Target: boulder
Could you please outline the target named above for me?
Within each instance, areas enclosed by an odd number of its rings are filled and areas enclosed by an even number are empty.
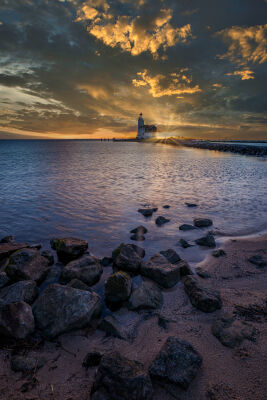
[[[172,384],[180,386],[184,389],[188,388],[191,382],[195,377],[202,364],[202,357],[189,342],[175,337],[169,337],[159,353],[149,368],[149,372],[152,379],[155,380],[164,385]]]
[[[196,229],[196,227],[192,225],[188,224],[183,224],[179,226],[179,230],[186,231],[188,231]]]
[[[47,250],[45,250],[41,252],[41,256],[45,257],[48,261],[48,265],[51,266],[54,264],[54,257],[51,251]]]
[[[152,400],[153,390],[151,381],[144,367],[141,363],[127,359],[118,352],[113,352],[103,356],[100,363],[91,392],[91,399],[94,400],[140,400]]]
[[[49,270],[48,260],[40,255],[39,251],[32,249],[26,248],[18,251],[10,257],[9,263],[6,268],[5,271],[9,277],[12,281],[29,280],[33,280],[39,283],[44,280]]]
[[[212,256],[216,257],[217,258],[223,256],[227,255],[226,254],[226,252],[222,249],[217,249],[212,252]]]
[[[16,355],[11,358],[11,369],[15,372],[28,372],[33,371],[39,369],[44,365],[46,361],[45,359],[41,357],[27,356]]]
[[[170,220],[166,218],[163,216],[158,216],[155,221],[155,222],[157,226],[161,226],[170,221]]]
[[[130,231],[130,233],[135,234],[143,235],[147,233],[148,232],[147,228],[141,225],[136,228]]]
[[[24,302],[19,302],[6,304],[2,304],[0,301],[0,335],[2,335],[16,339],[25,339],[29,335],[34,332],[35,327],[33,314],[31,306]]]
[[[212,248],[216,247],[216,243],[214,237],[211,233],[208,233],[207,235],[203,237],[196,240],[195,241],[198,245],[207,247]]]
[[[227,315],[223,315],[223,316],[216,320],[213,324],[211,330],[214,336],[225,346],[232,348],[238,346],[242,343],[244,339],[252,340],[252,342],[255,338],[256,329],[250,324],[246,322],[236,319],[232,316]]]
[[[164,256],[171,264],[177,264],[181,259],[179,255],[172,249],[167,249],[169,250],[160,251],[160,254]]]
[[[267,266],[267,258],[265,258],[261,255],[255,255],[251,257],[247,260],[251,263],[257,266],[258,267],[263,267]]]
[[[85,357],[82,364],[85,368],[94,367],[99,365],[103,354],[97,351],[90,351]]]
[[[140,247],[132,244],[121,244],[117,249],[113,251],[112,255],[113,261],[113,266],[119,270],[130,272],[134,274],[138,274],[141,266],[142,260],[146,252]]]
[[[66,281],[69,281],[73,279],[78,279],[88,285],[91,286],[95,284],[99,281],[102,274],[103,270],[100,260],[93,256],[89,255],[84,255],[84,256],[67,264],[62,270],[61,278]]]
[[[92,319],[100,314],[102,308],[100,298],[96,293],[74,289],[74,288],[57,284],[52,284],[43,291],[33,305],[33,312],[37,327],[49,338],[53,338],[60,334],[76,329],[79,329],[89,325]]]
[[[108,315],[103,319],[99,325],[99,329],[105,332],[107,336],[111,336],[119,338],[123,340],[129,340],[130,338],[129,332],[127,330],[116,318],[116,317],[112,315]]]
[[[163,300],[162,292],[158,286],[154,283],[150,281],[144,281],[133,291],[129,301],[129,308],[133,310],[148,309],[156,309],[162,306]]]
[[[184,279],[184,286],[185,290],[188,295],[193,306],[204,312],[212,312],[222,307],[222,303],[221,298],[219,292],[204,285],[197,276],[189,275]]]
[[[1,243],[0,244],[0,261],[8,257],[15,252],[24,248],[26,248],[30,246],[26,243],[19,243],[7,242],[3,242]]]
[[[36,284],[34,281],[20,281],[16,283],[15,283],[0,290],[0,300],[5,304],[18,302],[22,302],[22,301],[29,304],[32,304],[36,297],[37,297],[38,291]]]
[[[9,281],[9,279],[5,272],[0,272],[0,289],[7,285]]]
[[[132,282],[131,278],[128,274],[123,271],[118,271],[110,276],[106,282],[105,285],[105,296],[107,303],[120,303],[127,300],[130,296],[132,288]]]
[[[90,287],[78,279],[73,279],[69,282],[68,282],[67,286],[81,290],[90,291],[91,291]]]
[[[159,209],[155,208],[144,208],[142,209],[138,209],[138,212],[142,214],[145,217],[149,217],[153,215],[153,213],[157,211]]]
[[[212,225],[213,223],[211,219],[205,218],[196,218],[198,219],[194,219],[194,222],[193,220],[195,226],[200,228],[204,227],[208,227]]]
[[[152,257],[146,262],[142,263],[141,270],[141,274],[153,280],[165,288],[170,288],[174,286],[180,279],[180,268],[177,264],[173,264],[168,261],[162,254],[157,254]]]
[[[68,237],[70,238],[55,238],[50,241],[50,242],[52,249],[56,250],[58,258],[58,260],[64,263],[67,263],[76,259],[80,257],[87,251],[88,247],[88,242],[84,240],[75,238]]]

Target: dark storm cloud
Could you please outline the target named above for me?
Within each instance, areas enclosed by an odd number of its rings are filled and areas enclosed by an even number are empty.
[[[2,0],[0,8],[0,102],[0,130],[17,134],[38,134],[44,137],[84,137],[121,134],[126,136],[134,133],[136,117],[141,110],[148,121],[157,123],[162,131],[197,136],[222,134],[224,128],[227,136],[246,136],[254,129],[257,135],[263,137],[266,133],[266,120],[264,116],[267,106],[264,84],[266,80],[266,31],[265,20],[267,4],[264,0],[224,0],[205,0],[201,2],[194,0],[142,0],[138,1],[122,0],[15,0]]]

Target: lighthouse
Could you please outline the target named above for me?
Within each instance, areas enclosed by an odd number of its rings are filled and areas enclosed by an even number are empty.
[[[144,122],[143,115],[141,112],[138,119],[138,127],[137,140],[146,139],[152,138],[156,136],[157,128],[155,125],[145,125]]]

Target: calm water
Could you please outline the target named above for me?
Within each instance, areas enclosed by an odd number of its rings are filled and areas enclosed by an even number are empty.
[[[194,239],[199,233],[182,233],[177,227],[183,223],[190,223],[195,216],[211,217],[214,222],[214,228],[225,234],[247,234],[267,228],[266,213],[266,171],[267,163],[262,159],[196,149],[186,149],[163,145],[117,142],[71,141],[0,141],[0,237],[9,234],[15,234],[17,239],[36,243],[41,242],[48,248],[49,239],[54,236],[76,236],[89,240],[89,249],[98,256],[108,255],[120,242],[129,242],[129,230],[134,228],[139,224],[144,224],[149,230],[146,241],[141,243],[147,250],[148,255],[165,248],[173,247],[185,254],[189,262],[197,259],[196,247],[182,251],[177,244],[180,237]],[[147,220],[136,210],[144,204],[151,204],[160,208],[156,215],[163,215],[170,218],[171,222],[160,228],[155,225],[154,218]],[[184,205],[186,201],[199,203],[199,207],[195,210]],[[168,203],[171,207],[168,211],[161,207]]]

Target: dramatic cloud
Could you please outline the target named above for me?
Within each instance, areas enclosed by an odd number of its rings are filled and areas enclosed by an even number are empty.
[[[225,75],[230,76],[240,76],[241,80],[245,80],[254,79],[254,71],[253,71],[249,69],[245,69],[243,70],[235,71],[232,73],[228,73]]]
[[[193,94],[201,91],[198,85],[190,86],[192,78],[187,75],[187,69],[182,69],[178,72],[172,73],[168,76],[160,74],[154,76],[150,76],[147,70],[138,73],[138,79],[133,79],[132,82],[135,87],[149,87],[149,92],[152,96],[156,98],[166,96],[177,96],[183,94]]]

